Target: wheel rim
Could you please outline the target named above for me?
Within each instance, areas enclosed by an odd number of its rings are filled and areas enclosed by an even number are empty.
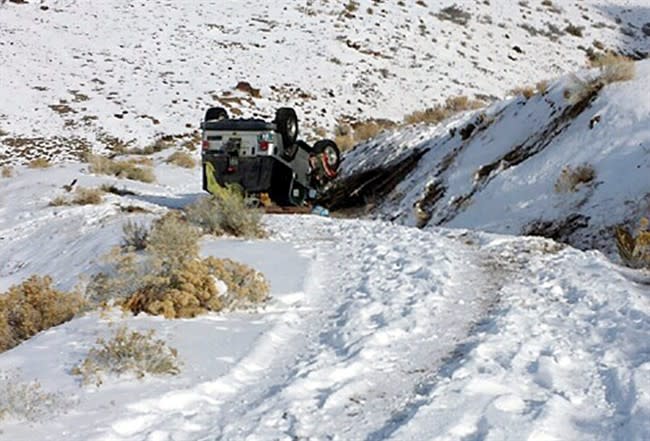
[[[297,123],[295,120],[291,120],[288,122],[287,133],[290,138],[294,138],[297,134]]]
[[[324,153],[330,166],[335,167],[338,163],[338,155],[335,149],[330,146],[325,148]]]

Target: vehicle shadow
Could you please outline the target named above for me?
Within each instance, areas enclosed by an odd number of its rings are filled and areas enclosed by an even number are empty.
[[[205,193],[192,193],[190,194],[184,194],[172,197],[168,196],[154,195],[146,195],[140,194],[131,196],[133,199],[157,205],[171,209],[182,209],[201,198]]]

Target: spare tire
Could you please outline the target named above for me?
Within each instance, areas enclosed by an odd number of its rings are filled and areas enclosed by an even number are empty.
[[[228,114],[225,108],[219,107],[214,107],[208,109],[205,114],[205,118],[204,121],[210,121],[228,119]]]
[[[337,172],[341,162],[341,156],[340,151],[337,145],[334,141],[330,140],[321,140],[315,143],[312,150],[314,154],[322,154],[325,162],[328,167],[335,173]]]
[[[298,135],[298,121],[296,111],[292,108],[281,108],[277,110],[274,122],[276,125],[276,131],[281,135],[283,144],[283,156],[291,161],[295,155],[297,148],[293,146],[296,143]]]

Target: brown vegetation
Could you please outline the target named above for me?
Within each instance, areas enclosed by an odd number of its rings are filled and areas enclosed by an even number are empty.
[[[27,167],[30,168],[40,168],[38,169],[48,168],[52,165],[50,161],[46,158],[42,157],[31,160],[32,161],[28,162]]]
[[[94,303],[109,303],[114,300],[125,309],[137,314],[141,312],[173,318],[192,317],[210,311],[219,311],[227,307],[241,307],[263,301],[268,298],[268,284],[260,273],[244,265],[227,260],[214,258],[200,259],[198,243],[199,234],[196,228],[182,219],[178,213],[172,213],[153,223],[143,257],[130,252],[122,253],[116,250],[112,255],[114,270],[112,274],[103,273],[95,276],[88,287],[88,296]]]
[[[470,99],[466,96],[456,96],[447,98],[444,104],[437,105],[431,108],[426,109],[423,111],[417,111],[410,114],[405,117],[405,123],[411,125],[421,123],[436,124],[458,113],[469,110],[477,109],[482,107],[486,104],[480,100],[474,100]]]
[[[623,226],[619,226],[615,227],[615,238],[618,251],[622,262],[627,266],[634,268],[650,268],[650,221],[646,218],[642,218],[637,230],[633,233]]]
[[[174,348],[170,348],[164,341],[155,338],[153,330],[143,333],[134,330],[130,331],[126,326],[119,327],[110,340],[99,338],[96,343],[97,347],[92,348],[84,360],[72,370],[72,374],[81,376],[84,384],[94,383],[98,387],[104,382],[103,375],[108,374],[118,375],[131,374],[141,378],[148,374],[153,375],[177,375],[180,371],[180,365],[177,359],[177,352]]]
[[[51,201],[49,205],[52,206],[77,205],[95,205],[103,203],[103,197],[104,191],[100,188],[92,188],[78,187],[75,191],[74,197],[69,198],[62,196],[58,196]]]
[[[184,168],[190,169],[196,167],[196,162],[193,157],[189,154],[185,152],[181,151],[176,151],[167,158],[165,162],[171,164]]]
[[[0,294],[0,352],[6,351],[43,330],[56,326],[69,320],[81,309],[84,304],[82,297],[77,293],[67,293],[56,290],[52,287],[52,279],[48,277],[32,276],[21,284],[12,287],[5,293]]]
[[[592,182],[595,178],[595,170],[590,164],[583,164],[575,167],[567,166],[563,168],[559,177],[555,184],[555,191],[559,193],[565,193],[577,191],[580,185]]]
[[[108,175],[126,179],[137,180],[143,182],[150,183],[155,181],[155,176],[152,169],[148,167],[140,167],[135,160],[126,160],[118,161],[99,155],[88,155],[87,160],[90,165],[90,169],[91,173]]]
[[[235,186],[221,187],[217,194],[209,197],[204,197],[187,206],[184,211],[189,222],[201,228],[204,233],[218,235],[228,234],[233,236],[255,238],[265,237],[266,233],[261,225],[262,211],[255,208],[248,207],[241,191]]]

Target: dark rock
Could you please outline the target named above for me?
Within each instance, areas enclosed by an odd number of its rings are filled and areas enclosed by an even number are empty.
[[[646,37],[650,37],[650,22],[647,23],[642,26],[642,31]]]

